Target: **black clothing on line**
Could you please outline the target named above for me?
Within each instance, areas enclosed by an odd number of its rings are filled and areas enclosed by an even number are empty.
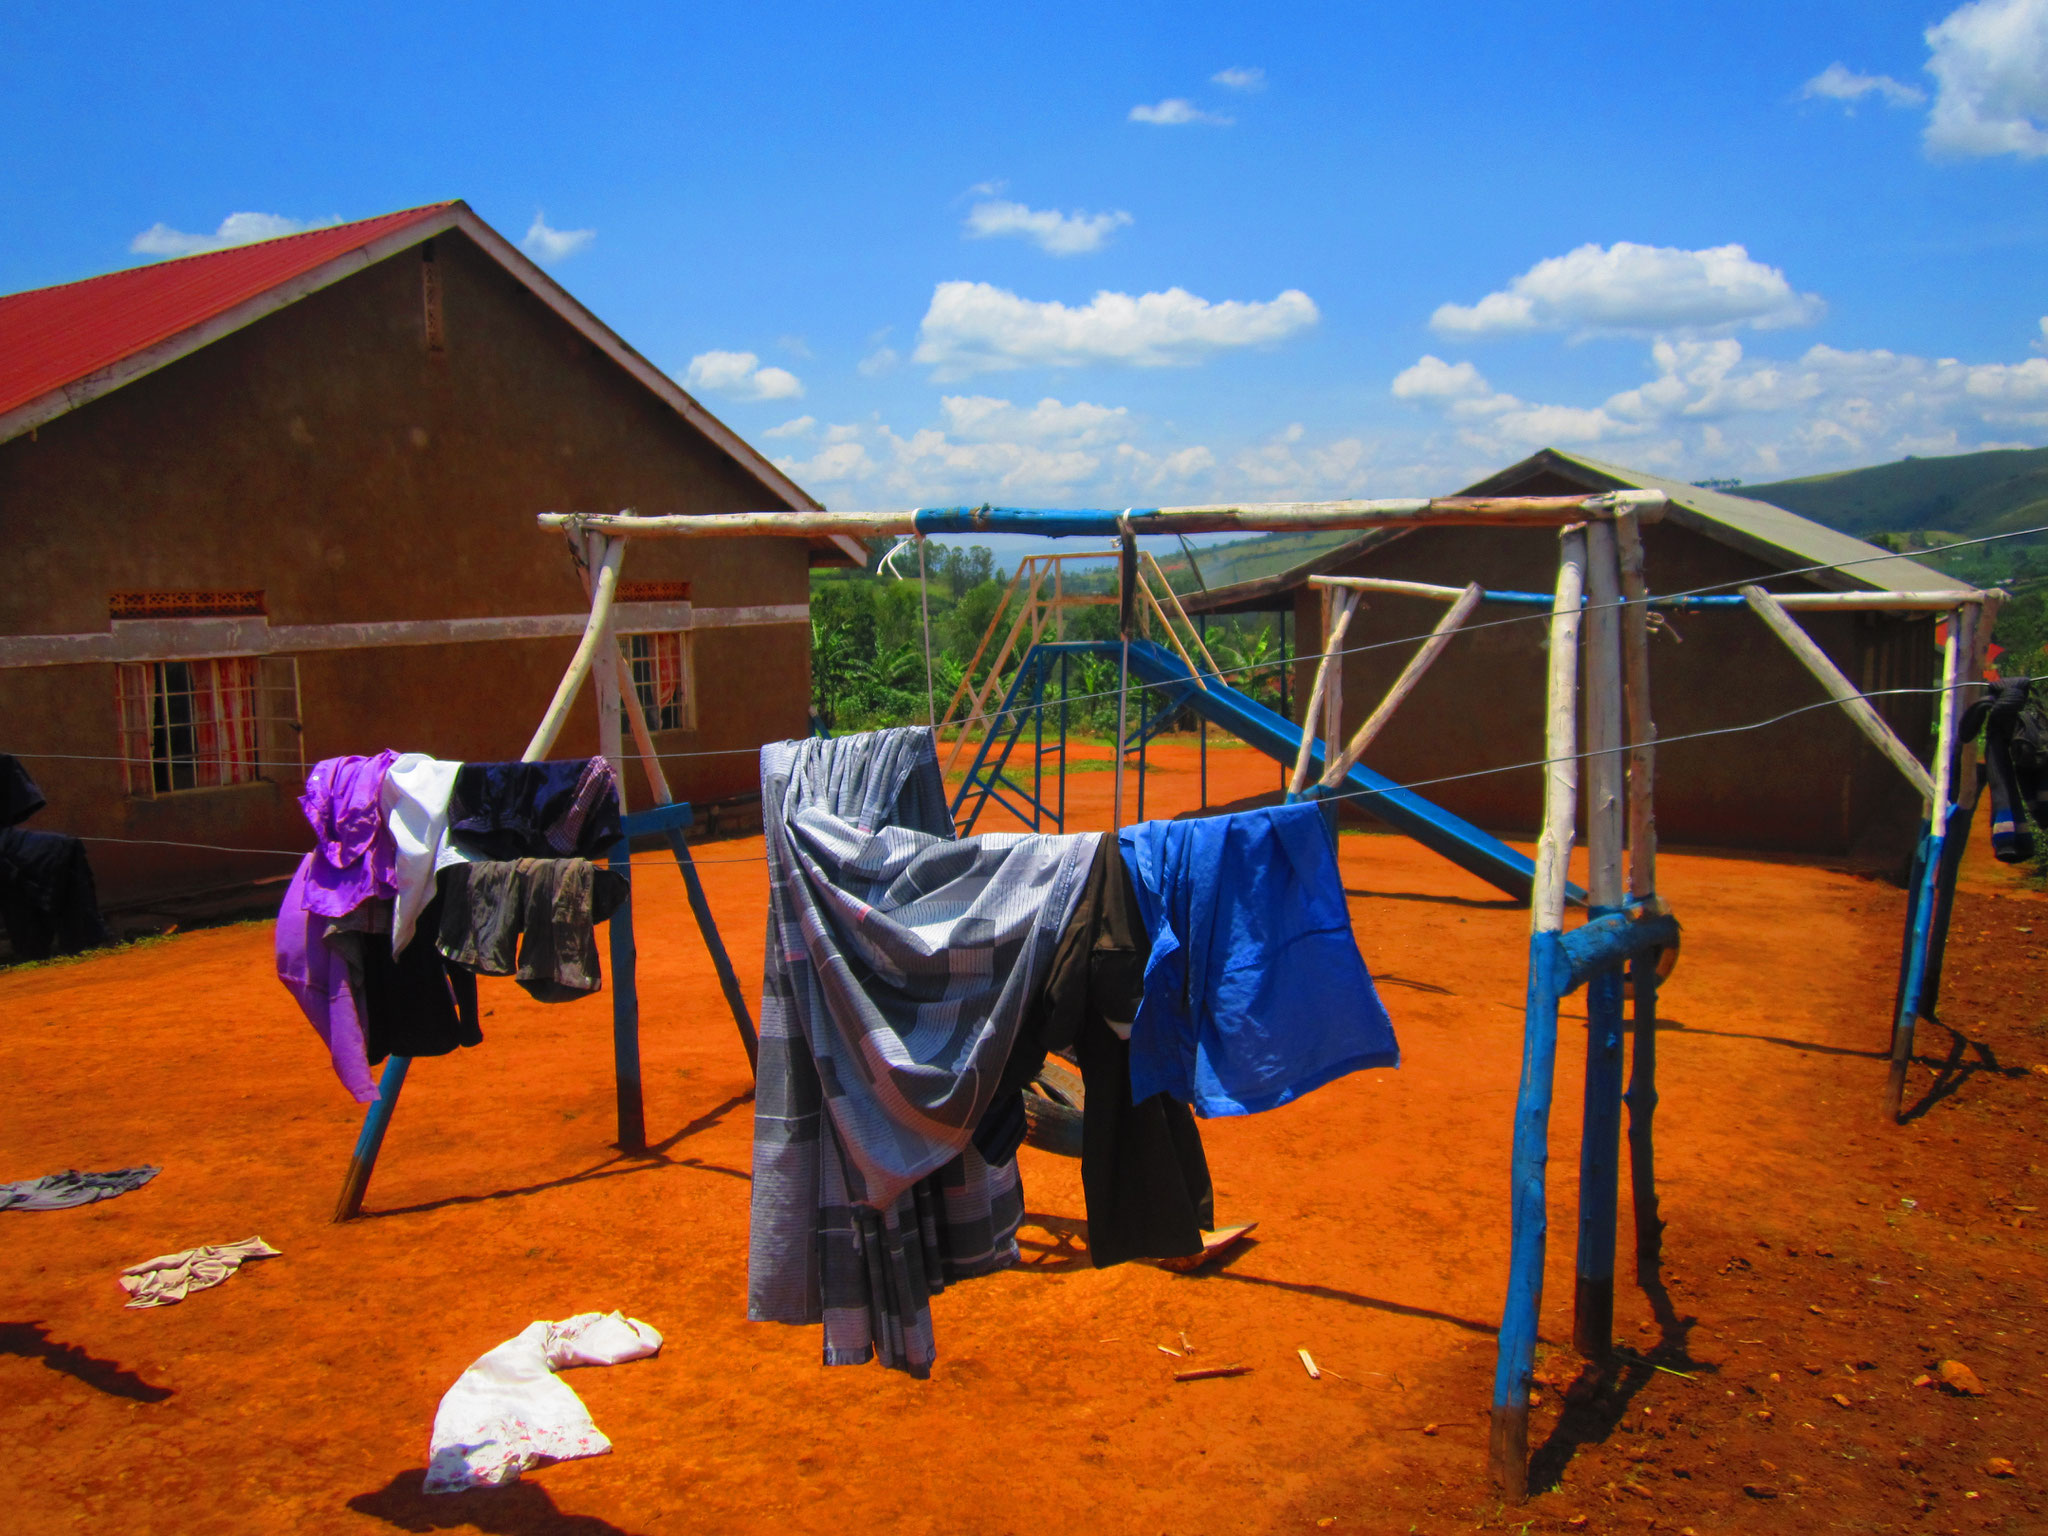
[[[630,893],[626,878],[616,871],[598,868],[585,859],[518,859],[451,865],[438,876],[440,916],[432,930],[437,950],[454,966],[485,975],[512,976],[540,1002],[570,1001],[601,989],[601,969],[594,928],[611,917]]]
[[[74,836],[0,826],[0,918],[16,958],[42,959],[108,945],[115,942],[100,913],[93,876],[84,843]]]
[[[587,759],[463,764],[455,777],[449,808],[449,835],[459,847],[493,861],[602,856],[621,834],[617,781],[604,757]]]
[[[16,826],[44,808],[47,802],[40,788],[29,775],[17,757],[11,754],[0,754],[0,828]]]
[[[359,1000],[367,1061],[374,1066],[389,1055],[412,1057],[447,1055],[460,1046],[481,1044],[474,977],[447,964],[433,943],[414,939],[395,960],[388,944],[372,933],[362,947],[363,991]],[[438,930],[442,906],[438,894],[422,913],[418,933],[427,934]]]
[[[1138,913],[1131,879],[1113,836],[1104,836],[1069,925],[1063,931],[1040,1002],[1021,1027],[994,1100],[974,1134],[975,1146],[992,1165],[1011,1160],[1024,1135],[1022,1094],[1053,1051],[1074,1053],[1084,1085],[1082,1170],[1091,1260],[1099,1268],[1135,1259],[1182,1257],[1202,1252],[1201,1233],[1214,1227],[1212,1183],[1191,1107],[1162,1093],[1137,1106],[1131,1102],[1128,1041],[1110,1027],[1131,1025],[1142,1001],[1149,939]]]
[[[2048,826],[2048,722],[2027,678],[1992,682],[1988,692],[1965,710],[1956,733],[1959,743],[1972,739],[1981,727],[1984,733],[1985,767],[1991,798],[1991,834],[1995,858],[2007,863],[2023,862],[2033,855],[2033,830],[2028,822]]]

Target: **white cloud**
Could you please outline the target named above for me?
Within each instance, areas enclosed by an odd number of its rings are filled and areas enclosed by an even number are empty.
[[[559,230],[546,225],[543,212],[538,211],[521,242],[522,249],[538,262],[551,263],[563,260],[588,246],[595,238],[595,229]]]
[[[899,354],[892,348],[885,345],[878,347],[863,358],[857,366],[857,371],[864,377],[872,378],[882,376],[894,370],[900,360]]]
[[[1255,92],[1263,89],[1266,83],[1265,69],[1258,67],[1234,66],[1220,71],[1211,77],[1212,82],[1233,90],[1244,92]]]
[[[159,221],[131,241],[130,252],[153,256],[180,256],[232,247],[280,237],[340,223],[336,217],[318,221],[302,221],[275,214],[255,212],[235,212],[227,216],[212,234],[185,233]]]
[[[946,396],[941,399],[941,409],[954,436],[971,441],[1019,440],[1039,443],[1061,440],[1077,445],[1093,445],[1123,439],[1132,429],[1128,409],[1078,402],[1068,406],[1049,396],[1027,411],[1006,400],[982,396]]]
[[[1562,256],[1546,259],[1471,306],[1447,303],[1437,308],[1429,324],[1441,334],[1472,337],[1560,329],[1615,332],[1730,329],[1744,324],[1762,329],[1812,323],[1825,309],[1818,295],[1795,293],[1780,270],[1751,259],[1741,244],[1690,250],[1618,242],[1609,248],[1588,243]]]
[[[817,423],[815,417],[805,414],[764,431],[761,435],[767,438],[795,438],[808,435],[815,430]]]
[[[779,367],[761,366],[758,356],[751,352],[713,351],[692,357],[684,382],[691,389],[715,392],[734,399],[754,401],[799,398],[804,393],[802,384],[795,375]]]
[[[1866,75],[1851,70],[1836,61],[1805,83],[1800,94],[1803,98],[1832,100],[1851,105],[1871,94],[1878,94],[1888,105],[1899,107],[1918,105],[1926,100],[1924,91],[1885,75]]]
[[[1207,301],[1178,288],[1136,296],[1102,290],[1086,305],[1072,307],[1056,301],[1032,301],[986,283],[952,281],[938,284],[922,324],[915,361],[932,366],[941,381],[1030,366],[1061,367],[1108,364],[1142,367],[1189,365],[1218,350],[1275,343],[1317,323],[1320,313],[1301,290],[1286,290],[1271,301]]]
[[[1123,211],[1063,214],[1056,210],[1034,210],[1019,202],[998,200],[976,204],[967,217],[964,231],[972,238],[1015,236],[1029,239],[1047,253],[1058,256],[1084,254],[1100,249],[1115,230],[1133,223],[1131,215]]]
[[[791,333],[777,337],[777,345],[790,355],[801,360],[808,360],[815,354],[803,335]]]
[[[1730,471],[1761,479],[1883,460],[1910,454],[1950,453],[2048,437],[2048,357],[1973,364],[1873,349],[1852,352],[1817,344],[1792,361],[1749,357],[1735,338],[1659,338],[1649,351],[1653,376],[1596,404],[1530,402],[1495,388],[1474,366],[1426,356],[1394,379],[1394,395],[1438,413],[1464,446],[1496,464],[1544,445],[1614,445],[1610,455],[1641,469],[1664,469],[1687,478]]]
[[[1425,355],[1393,380],[1392,392],[1398,399],[1451,400],[1491,394],[1491,389],[1477,368],[1469,362],[1450,364],[1432,355]]]
[[[1199,109],[1186,98],[1169,98],[1152,105],[1141,104],[1132,107],[1127,115],[1129,121],[1159,126],[1178,126],[1198,124],[1230,126],[1234,119]]]
[[[2023,158],[2048,157],[2048,0],[1976,0],[1959,8],[1924,34],[1932,54],[1926,67],[1938,83],[1925,133],[1925,144],[1932,153],[1961,156],[2016,155]]]

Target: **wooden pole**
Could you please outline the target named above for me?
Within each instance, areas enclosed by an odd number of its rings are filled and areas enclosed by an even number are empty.
[[[752,1070],[758,1066],[758,1037],[745,997],[711,910],[683,828],[673,828],[664,833],[681,874],[692,911]],[[654,804],[662,807],[675,802],[653,741],[652,730],[631,677],[630,665],[622,651],[620,663],[625,680],[626,715],[638,753],[644,763]],[[620,1028],[621,995],[630,992],[634,1027],[637,1035],[638,1007],[636,990],[619,979],[619,928],[611,928],[614,977],[615,1036]],[[621,843],[612,867],[629,868],[630,849]],[[636,964],[637,947],[629,945]]]
[[[966,743],[970,730],[982,721],[983,708],[992,696],[1000,697],[999,686],[1003,671],[1020,635],[1033,618],[1037,587],[1042,572],[1035,561],[1020,561],[1018,577],[1013,580],[1013,591],[1028,565],[1032,576],[1016,618],[981,688],[975,692],[972,704],[961,720],[961,729],[942,771],[949,774]]]
[[[1308,585],[1315,587],[1343,587],[1351,590],[1415,596],[1448,602],[1457,601],[1469,588],[1376,577],[1359,577],[1312,575],[1307,578]]]
[[[1333,665],[1341,666],[1340,648],[1356,602],[1355,595],[1326,588],[1323,593],[1323,644],[1302,726],[1302,737],[1296,760],[1287,783],[1287,793],[1290,798],[1298,797],[1307,786],[1311,759]],[[1325,751],[1329,751],[1329,739],[1325,737]]]
[[[1950,805],[1950,773],[1960,688],[1960,657],[1969,654],[1960,635],[1961,622],[1951,621],[1944,647],[1943,686],[1938,716],[1928,820],[1919,873],[1912,896],[1904,983],[1896,1010],[1884,1107],[1886,1119],[1898,1123],[1931,946]]]
[[[1753,584],[1741,587],[1741,595],[1835,698],[1862,732],[1901,772],[1928,803],[1932,804],[1935,792],[1933,781],[1926,769],[1823,650],[1804,631],[1778,600]]]
[[[1917,1002],[1918,1017],[1931,1020],[1938,1018],[1946,946],[1957,880],[1982,782],[1973,741],[1961,740],[1959,731],[1951,746],[1953,766],[1949,796],[1952,806],[1946,822],[1928,952]],[[1954,700],[1958,718],[1973,703],[1981,685],[1986,624],[1983,615],[1987,604],[1973,604],[1957,612],[1959,678]]]
[[[380,1077],[378,1098],[368,1107],[345,1174],[344,1184],[332,1217],[334,1223],[343,1223],[360,1215],[362,1202],[410,1064],[410,1057],[390,1056]]]
[[[646,1147],[637,990],[637,956],[634,944],[629,841],[621,838],[607,852],[609,866],[628,882],[629,894],[608,923],[608,944],[612,971],[613,1017],[617,1146],[624,1153],[641,1153]],[[621,654],[613,620],[608,607],[592,663],[600,751],[614,771],[622,817],[630,808],[622,740]],[[588,536],[586,569],[601,573],[615,541],[595,532]],[[659,772],[649,736],[645,760]],[[639,718],[639,699],[634,690],[633,715]],[[630,670],[625,671],[625,685],[631,691]]]
[[[1621,590],[1628,604],[1622,621],[1623,677],[1629,742],[1628,801],[1629,890],[1642,911],[1662,911],[1656,891],[1656,837],[1654,812],[1655,726],[1651,709],[1648,593],[1641,536],[1632,518],[1616,521]],[[1656,1084],[1658,955],[1647,951],[1631,958],[1632,1044],[1629,1081],[1626,1093],[1637,1279],[1646,1285],[1660,1266],[1662,1223],[1658,1208],[1654,1150],[1654,1116],[1658,1098]]]
[[[1009,532],[1061,537],[1119,533],[1154,534],[1426,526],[1563,526],[1632,512],[1646,521],[1661,517],[1669,499],[1657,491],[1617,491],[1584,496],[1386,499],[1311,503],[1223,504],[1114,511],[972,507],[837,512],[784,510],[652,516],[551,512],[537,515],[541,527],[568,527],[638,536],[683,537],[881,535],[919,532],[983,535]]]
[[[1573,1346],[1588,1360],[1605,1363],[1612,1349],[1619,1154],[1624,1057],[1623,1029],[1624,975],[1619,964],[1595,973],[1587,982],[1587,1046],[1580,1163],[1578,1243]],[[1602,523],[1586,529],[1589,595],[1583,693],[1586,721],[1589,921],[1625,913],[1623,673],[1618,555],[1614,526]]]
[[[1164,593],[1166,603],[1184,626],[1192,639],[1195,651],[1201,656],[1211,675],[1220,675],[1220,670],[1206,646],[1203,630],[1190,619],[1162,568],[1150,551],[1144,551],[1144,559],[1148,561],[1161,589]],[[1160,617],[1171,635],[1172,627],[1163,611]]]
[[[1456,599],[1378,705],[1356,733],[1342,754],[1327,767],[1320,783],[1327,788],[1339,786],[1367,749],[1478,605],[1484,595],[1481,586],[1475,582],[1456,594]]]
[[[1578,786],[1576,700],[1581,603],[1587,555],[1583,530],[1569,529],[1562,535],[1560,565],[1549,635],[1545,809],[1532,897],[1532,927],[1522,1069],[1516,1109],[1511,1174],[1512,1222],[1510,1269],[1499,1338],[1491,1420],[1490,1457],[1491,1471],[1510,1499],[1521,1501],[1528,1493],[1528,1395],[1538,1331],[1547,1241],[1546,1176],[1549,1114],[1553,1093],[1559,999],[1570,977],[1561,937]]]
[[[618,571],[624,557],[626,541],[622,538],[609,540],[603,560],[593,568],[591,613],[586,627],[550,705],[521,758],[529,762],[544,759],[551,750],[578,692],[590,670],[601,636],[605,633],[615,595]]]
[[[1120,539],[1119,564],[1119,607],[1120,653],[1118,701],[1114,764],[1112,837],[1121,831],[1123,812],[1130,641],[1139,569],[1134,536],[1126,532]]]
[[[1021,561],[1012,580],[968,664],[947,709],[940,718],[935,729],[940,734],[953,720],[954,712],[972,685],[974,672],[995,633],[1002,616],[1016,592],[1025,568]]]

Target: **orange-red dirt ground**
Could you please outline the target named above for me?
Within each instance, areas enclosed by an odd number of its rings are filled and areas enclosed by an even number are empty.
[[[1667,1264],[1649,1291],[1633,1282],[1625,1167],[1617,1334],[1645,1363],[1567,1409],[1583,1013],[1568,1001],[1553,1125],[1542,1397],[1532,1430],[1540,1495],[1505,1509],[1485,1478],[1486,1412],[1506,1266],[1510,1113],[1518,1074],[1527,915],[1475,879],[1397,836],[1345,835],[1341,857],[1358,937],[1402,1037],[1403,1068],[1353,1076],[1272,1114],[1204,1124],[1223,1222],[1258,1221],[1257,1240],[1205,1275],[1087,1265],[1078,1164],[1026,1149],[1025,1266],[950,1290],[933,1304],[941,1357],[931,1380],[820,1364],[817,1332],[744,1321],[751,1079],[671,866],[643,865],[636,896],[650,1156],[615,1151],[608,997],[549,1008],[487,981],[484,1046],[416,1065],[359,1222],[328,1223],[359,1116],[273,973],[268,925],[237,925],[0,976],[6,1178],[156,1161],[165,1171],[140,1192],[66,1213],[0,1213],[0,1407],[7,1531],[211,1532],[935,1533],[1555,1530],[2048,1531],[2041,1301],[2048,1227],[2048,1006],[2039,969],[2048,905],[1975,853],[1958,902],[1943,1027],[1923,1026],[1902,1128],[1878,1120],[1903,894],[1892,884],[1802,864],[1668,852],[1662,882],[1686,925],[1684,956],[1664,993],[1658,1134]],[[436,1402],[467,1364],[535,1319],[620,1307],[667,1336],[657,1359],[569,1374],[615,1453],[539,1470],[508,1489],[429,1498],[418,1491]],[[116,1272],[159,1252],[256,1235],[284,1251],[174,1308],[126,1311]],[[699,847],[708,892],[750,994],[760,977],[765,882],[758,838]],[[1247,748],[1211,748],[1213,800],[1268,791],[1279,771]],[[1167,815],[1196,801],[1193,749],[1157,749],[1145,809]],[[1075,826],[1106,825],[1111,774],[1070,777]],[[1913,1382],[1951,1358],[1974,1370],[1982,1396]],[[1174,1370],[1237,1363],[1250,1375],[1175,1385]]]

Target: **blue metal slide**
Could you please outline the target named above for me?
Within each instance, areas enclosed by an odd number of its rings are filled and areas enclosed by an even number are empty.
[[[1534,885],[1534,861],[1501,840],[1360,763],[1347,774],[1343,792],[1348,800],[1519,901],[1528,902]],[[1153,641],[1133,639],[1128,647],[1131,679],[1165,695],[1167,703],[1153,715],[1155,727],[1138,726],[1137,739],[1127,740],[1126,751],[1134,748],[1184,706],[1283,764],[1292,764],[1300,749],[1303,728],[1207,673],[1200,687],[1180,656]],[[1004,767],[1029,718],[1059,707],[1057,698],[1046,699],[1046,685],[1063,657],[1097,655],[1116,660],[1121,647],[1117,640],[1037,644],[1029,650],[1007,692],[1000,710],[953,802],[956,822],[972,798],[961,831],[970,830],[991,795],[1036,825],[1030,806],[1039,804],[1038,795],[1004,776]],[[1327,748],[1319,738],[1311,743],[1312,778],[1319,777]],[[1572,886],[1570,898],[1583,903],[1585,893]],[[1006,789],[1027,803],[1020,808]]]

